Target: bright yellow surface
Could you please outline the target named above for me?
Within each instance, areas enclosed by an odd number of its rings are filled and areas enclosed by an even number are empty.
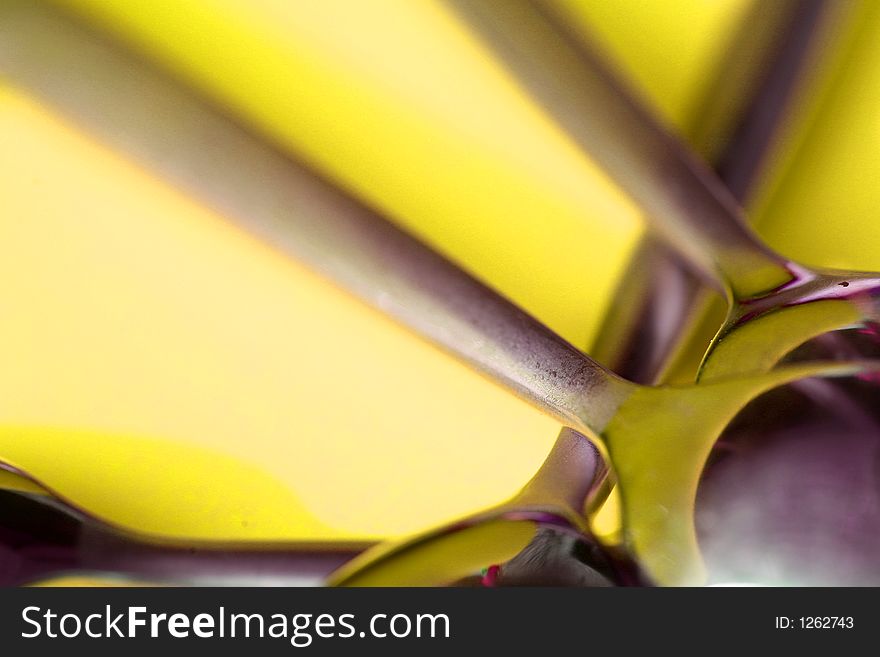
[[[4,292],[22,313],[10,330],[25,344],[0,385],[17,390],[20,401],[6,423],[105,430],[117,434],[113,451],[99,449],[102,436],[88,435],[102,466],[89,468],[94,450],[71,448],[73,437],[52,432],[45,448],[9,438],[23,467],[37,468],[55,487],[88,501],[91,510],[146,530],[211,535],[373,535],[406,531],[501,499],[528,480],[554,438],[557,427],[346,299],[295,265],[281,261],[150,179],[23,104],[6,97],[6,114],[26,162],[9,159],[7,180],[18,218],[8,271],[35,255],[57,265]],[[147,51],[416,232],[461,262],[577,344],[588,345],[640,228],[633,208],[531,103],[490,56],[438,2],[378,2],[146,2],[73,0],[66,2]],[[618,45],[639,55],[624,60],[677,121],[683,121],[704,60],[713,59],[718,35],[738,17],[742,0],[708,4],[676,28],[669,13],[662,30],[627,31],[625,16],[642,16],[644,6],[623,7],[603,35],[619,30]],[[203,482],[185,460],[208,464],[230,454],[241,459],[241,474],[233,477],[234,461],[222,465],[243,490],[258,478],[267,489],[266,509],[277,503],[299,510],[274,523],[269,512],[244,527],[230,502],[206,514],[228,483]],[[122,434],[180,443],[180,450],[199,449],[155,478],[125,459],[126,449],[163,455],[170,445],[120,438]],[[665,48],[666,29],[679,36],[690,31],[665,79],[655,78],[656,52]],[[196,505],[180,517],[168,517],[177,491]],[[52,190],[38,196],[25,183],[30,171]],[[658,1],[648,14],[666,11]],[[91,483],[83,473],[102,472]],[[382,372],[381,387],[370,376]],[[205,499],[192,492],[204,485]]]
[[[45,490],[31,480],[5,470],[0,469],[0,489],[7,490],[11,490],[31,493],[46,494]]]
[[[529,479],[555,437],[557,426],[299,266],[278,256],[147,174],[9,90],[0,94],[0,232],[1,394],[0,457],[21,466],[91,511],[131,528],[177,536],[232,538],[370,537],[407,532],[503,499]],[[632,205],[566,139],[456,19],[435,1],[61,0],[146,51],[258,128],[462,263],[581,347],[590,342],[641,226]],[[762,232],[780,249],[807,262],[880,269],[878,146],[880,129],[880,5],[867,3],[862,26],[829,93],[782,160],[786,166],[760,212]],[[687,131],[698,121],[701,101],[725,46],[753,0],[557,0],[579,16],[668,121]],[[15,486],[14,478],[0,474],[0,485]]]
[[[856,16],[854,36],[844,45],[845,57],[836,68],[830,88],[823,94],[820,106],[811,116],[804,130],[789,140],[784,171],[764,202],[758,221],[761,232],[769,242],[789,256],[807,263],[835,267],[880,270],[880,135],[880,3],[871,0],[857,4],[861,7]]]
[[[0,181],[1,307],[0,455],[96,514],[126,526],[170,535],[227,538],[364,537],[405,532],[502,500],[528,481],[555,439],[556,424],[296,263],[287,260],[22,97],[8,90],[0,92]]]
[[[656,110],[671,124],[689,131],[700,119],[700,114],[705,111],[704,95],[719,73],[718,68],[732,37],[755,0],[551,0],[569,17],[574,27],[599,43],[639,91],[649,98]]]
[[[538,108],[443,3],[438,1],[260,0],[245,3],[238,0],[68,0],[64,3],[100,22],[103,28],[142,48],[287,147],[300,154],[500,290],[580,347],[589,344],[641,225],[635,208]]]

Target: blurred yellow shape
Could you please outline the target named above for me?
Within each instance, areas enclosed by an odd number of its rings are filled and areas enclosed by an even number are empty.
[[[641,226],[636,209],[531,100],[487,50],[443,3],[433,0],[317,1],[239,0],[66,0],[61,3],[91,17],[106,29],[148,53],[286,147],[299,154],[540,318],[563,336],[581,347],[590,343]]]
[[[160,586],[154,583],[110,577],[102,577],[98,575],[88,575],[70,574],[41,580],[30,585],[33,587],[67,587],[71,588],[94,587],[116,588],[119,587],[147,587]]]
[[[774,246],[789,256],[807,263],[832,267],[880,270],[880,162],[877,157],[880,152],[880,3],[869,1],[840,3],[853,9],[848,32],[839,44],[839,54],[825,47],[818,56],[833,57],[833,75],[824,75],[813,83],[809,91],[814,96],[787,137],[778,175],[765,189],[757,217],[762,235]]]
[[[637,89],[650,99],[654,107],[668,123],[691,132],[706,110],[705,94],[716,83],[720,64],[755,0],[580,0],[549,0],[565,12],[574,29],[597,41],[613,58]]]
[[[18,491],[27,493],[46,494],[46,490],[31,480],[9,471],[0,469],[0,489]]]
[[[0,91],[0,196],[4,205],[0,224],[0,305],[4,317],[0,327],[0,426],[46,428],[45,433],[5,431],[0,456],[26,471],[39,472],[47,487],[115,523],[163,535],[226,538],[368,538],[409,532],[505,499],[529,479],[551,447],[557,424],[297,263],[283,257],[131,163],[84,136],[29,99],[8,88]],[[241,501],[250,489],[259,522],[243,524],[229,499]]]
[[[25,470],[36,480],[44,483],[90,513],[141,533],[199,539],[237,539],[270,540],[296,536],[330,538],[346,535],[318,521],[299,500],[290,485],[258,465],[262,459],[237,454],[233,458],[211,445],[156,439],[70,430],[16,427],[0,427],[0,455],[5,462]]]
[[[577,344],[589,344],[638,231],[633,209],[591,164],[583,159],[528,101],[492,59],[438,3],[266,2],[99,2],[76,0],[64,3],[84,13],[181,73],[281,142],[308,157],[360,195],[385,209],[406,227],[461,262]],[[686,123],[689,109],[707,85],[731,31],[744,14],[747,0],[726,0],[686,8],[657,2],[618,8],[593,2],[589,9],[603,36],[619,37],[615,50],[675,123]],[[648,32],[627,29],[628,22],[643,27],[648,20]]]

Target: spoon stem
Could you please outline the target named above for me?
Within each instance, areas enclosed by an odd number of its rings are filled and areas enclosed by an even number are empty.
[[[739,203],[745,204],[766,175],[765,168],[780,132],[791,116],[801,81],[817,53],[821,35],[836,21],[823,0],[787,0],[774,3],[758,3],[749,13],[717,69],[725,71],[701,96],[702,101],[693,107],[701,118],[689,122],[690,142],[697,145],[699,155],[711,157],[714,169]],[[666,242],[651,234],[642,239],[614,293],[616,298],[626,299],[628,303],[612,304],[589,351],[600,362],[630,381],[653,385],[681,359],[680,352],[704,315],[705,291],[692,266]],[[697,340],[707,340],[707,332],[701,332]],[[739,75],[726,75],[733,68]]]
[[[500,59],[567,133],[645,212],[652,228],[662,234],[704,275],[737,298],[746,298],[764,293],[793,280],[786,260],[767,247],[749,228],[738,203],[715,174],[657,120],[621,82],[619,76],[578,38],[550,4],[542,0],[516,0],[499,4],[490,0],[447,0],[493,49]]]
[[[0,73],[111,146],[116,147],[280,251],[324,273],[346,289],[568,425],[595,435],[607,422],[632,386],[609,372],[523,310],[328,181],[265,142],[168,76],[45,6],[15,2],[0,22]]]
[[[217,584],[251,583],[260,584],[317,585],[331,572],[359,554],[369,546],[362,544],[330,544],[306,543],[263,545],[249,544],[227,545],[206,543],[178,544],[152,543],[104,524],[49,496],[0,491],[0,585],[15,585],[53,578],[69,573],[88,573],[130,581]]]

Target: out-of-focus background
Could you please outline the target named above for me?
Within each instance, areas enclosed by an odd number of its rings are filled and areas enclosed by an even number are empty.
[[[627,302],[614,295],[645,232],[639,211],[549,117],[449,3],[438,0],[65,0],[51,3],[5,0],[0,2],[0,413],[0,458],[92,513],[123,527],[167,537],[221,539],[373,539],[414,531],[507,498],[531,477],[554,441],[558,425],[302,265],[282,256],[231,224],[213,205],[168,181],[161,166],[150,167],[80,123],[59,100],[67,77],[53,74],[71,42],[66,26],[133,54],[207,98],[273,146],[300,158],[527,309],[575,345],[590,350],[612,305]],[[778,250],[810,264],[880,270],[880,3],[840,0],[813,50],[790,115],[777,135],[747,209],[759,232]],[[711,162],[726,146],[781,4],[753,0],[555,0],[576,32],[593,40],[665,121]],[[107,76],[96,63],[97,87],[120,88],[151,117],[152,90]],[[155,125],[184,139],[200,129],[153,111]],[[29,489],[35,484],[2,472],[0,484]],[[242,195],[253,175],[242,162]]]

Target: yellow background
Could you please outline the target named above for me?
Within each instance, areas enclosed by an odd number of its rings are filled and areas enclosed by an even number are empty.
[[[1,457],[43,481],[48,487],[116,523],[164,535],[224,538],[315,538],[387,536],[418,529],[506,498],[529,478],[555,439],[556,424],[295,263],[287,261],[116,152],[94,141],[22,90],[5,86],[0,94],[0,249]],[[376,1],[67,0],[63,4],[213,96],[274,142],[300,156],[519,303],[580,347],[589,345],[643,225],[636,209],[536,106],[479,41],[440,2]],[[760,213],[762,229],[776,246],[811,262],[880,268],[880,224],[872,219],[880,197],[876,160],[880,139],[880,23],[875,9],[841,48],[841,64],[815,93],[815,107],[790,135]],[[587,2],[577,6],[566,0],[570,12],[588,26],[668,121],[686,132],[718,63],[725,36],[738,27],[750,4],[744,0]]]

